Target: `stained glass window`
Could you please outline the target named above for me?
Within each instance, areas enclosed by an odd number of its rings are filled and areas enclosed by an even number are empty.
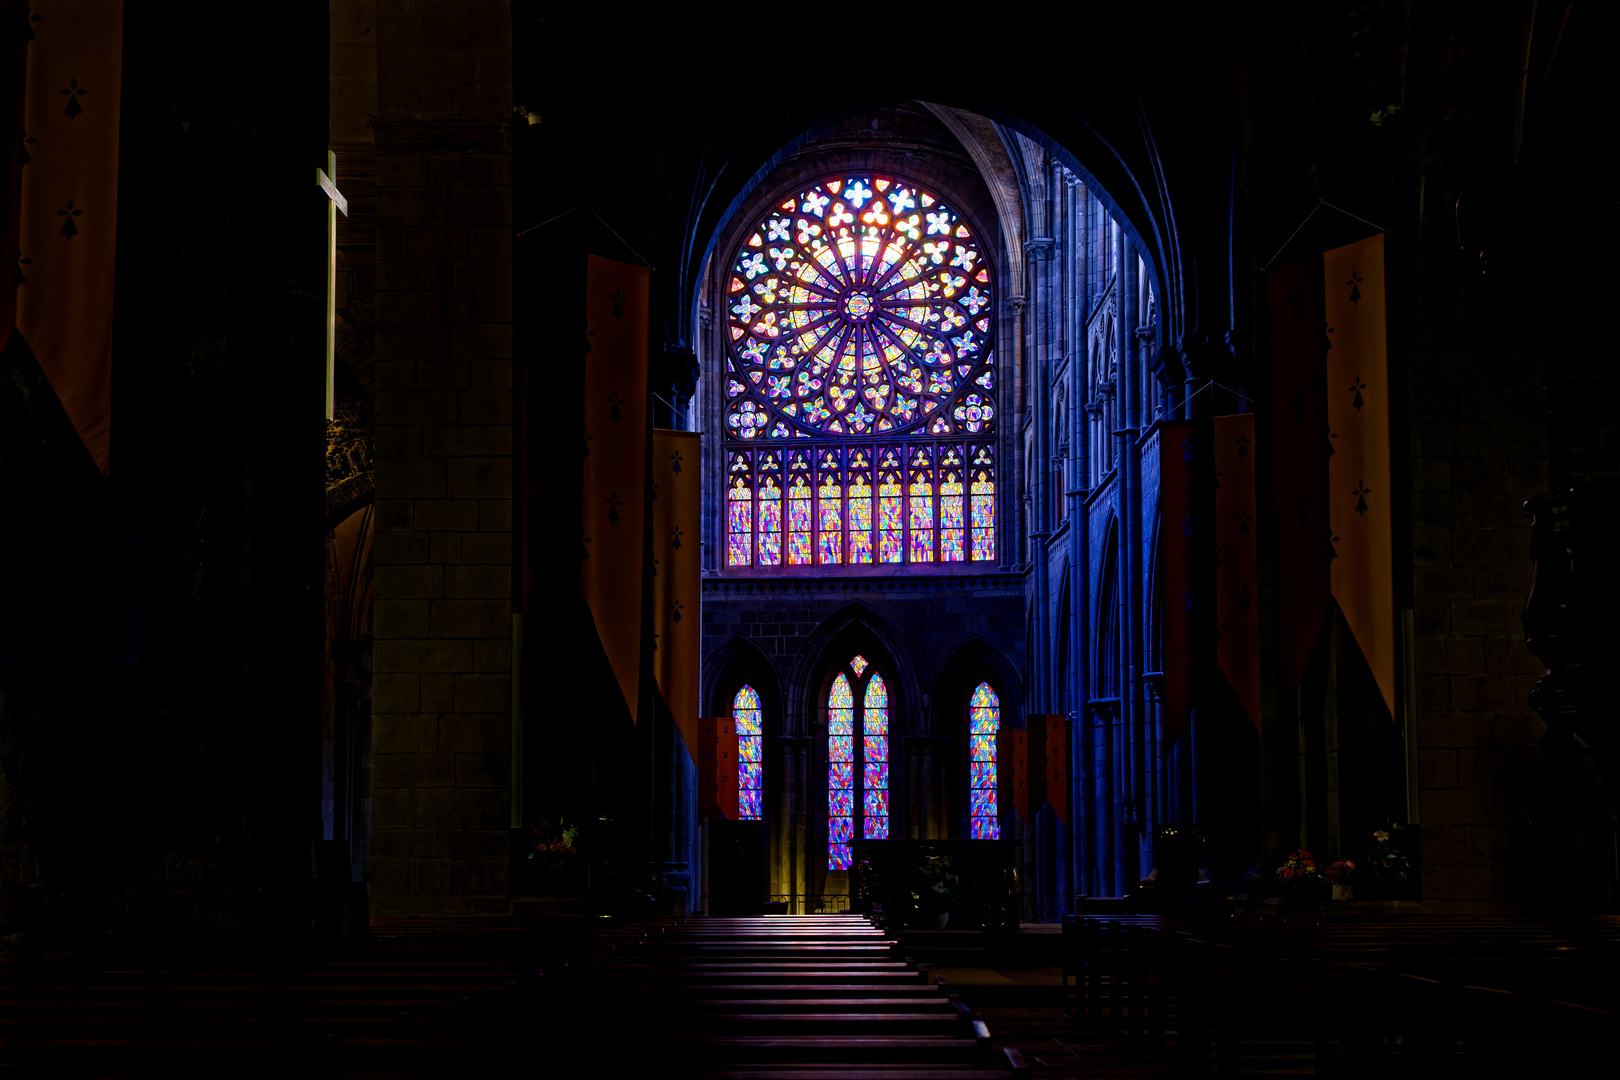
[[[972,839],[999,839],[999,826],[996,783],[996,734],[999,728],[999,698],[987,683],[981,682],[972,693],[969,704],[970,774],[970,809],[971,835]]]
[[[782,549],[782,493],[780,487],[780,466],[775,453],[761,453],[758,462],[759,477],[758,482],[758,566],[775,566],[781,563]]]
[[[857,654],[835,677],[828,695],[828,870],[848,870],[852,860],[851,845],[857,834],[864,839],[887,839],[890,835],[889,713],[890,707],[887,683],[866,658]],[[857,690],[861,707],[856,710]]]
[[[908,505],[909,561],[914,563],[934,561],[934,491],[930,455],[927,447],[918,447],[912,455],[908,491]]]
[[[808,459],[803,451],[796,451],[792,454],[787,493],[787,566],[804,566],[813,564],[813,536],[812,492]]]
[[[903,553],[902,488],[898,460],[893,450],[885,451],[881,460],[878,491],[879,549],[881,563],[888,564],[902,563]]]
[[[977,561],[993,561],[995,557],[995,522],[994,501],[995,491],[992,454],[987,447],[980,447],[975,455],[971,472],[972,480],[971,484],[972,560]]]
[[[758,820],[762,818],[763,761],[762,746],[762,711],[759,694],[751,686],[745,685],[735,695],[733,705],[733,718],[738,739],[739,800],[740,817],[745,820]]]
[[[817,491],[818,562],[823,565],[839,565],[843,560],[842,493],[841,475],[838,450],[827,450],[820,455],[820,484]]]
[[[988,449],[950,443],[959,433],[981,438],[994,430],[994,280],[975,231],[961,214],[923,186],[887,173],[832,176],[776,201],[746,234],[724,281],[729,346],[723,378],[725,435],[733,459],[746,459],[731,475],[728,492],[728,568],[759,568],[980,561],[995,560],[994,460]],[[747,448],[776,445],[769,455]]]
[[[874,673],[866,688],[863,704],[863,795],[864,823],[863,838],[868,839],[887,839],[889,835],[889,798],[888,755],[889,737],[887,688],[880,674]]]
[[[752,519],[753,495],[750,456],[746,453],[734,453],[730,455],[728,505],[728,566],[745,567],[752,563]]]
[[[939,491],[940,515],[940,558],[942,562],[960,562],[964,560],[964,493],[961,470],[962,460],[960,447],[947,446],[942,449]]]
[[[835,679],[828,698],[828,848],[828,870],[848,870],[851,865],[851,844],[854,821],[854,701],[849,679],[841,672]]]
[[[850,456],[851,471],[848,492],[849,535],[848,560],[850,564],[863,564],[872,562],[873,551],[871,530],[873,521],[872,506],[872,490],[867,452],[863,449],[855,449]]]

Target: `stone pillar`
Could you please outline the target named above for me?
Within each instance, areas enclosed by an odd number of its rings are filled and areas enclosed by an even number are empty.
[[[377,488],[372,896],[377,913],[507,911],[512,596],[512,380],[511,33],[508,3],[492,0],[428,7],[403,0],[380,0],[377,6],[377,315],[376,338]]]

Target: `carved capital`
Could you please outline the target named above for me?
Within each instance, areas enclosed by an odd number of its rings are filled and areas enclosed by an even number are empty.
[[[1021,317],[1024,312],[1027,300],[1026,297],[1019,295],[1013,295],[1006,298],[1012,314],[1015,317]]]
[[[1029,258],[1038,261],[1052,259],[1055,249],[1055,239],[1048,237],[1036,237],[1025,242],[1025,251]]]
[[[665,343],[653,369],[654,389],[667,391],[672,398],[683,401],[692,397],[695,392],[698,364],[694,350],[682,344]]]

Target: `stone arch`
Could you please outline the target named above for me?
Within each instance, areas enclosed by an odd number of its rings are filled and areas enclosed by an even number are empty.
[[[1093,665],[1093,694],[1098,698],[1117,696],[1119,691],[1118,592],[1125,584],[1120,577],[1119,522],[1116,514],[1111,513],[1103,530],[1096,590],[1092,599],[1094,640],[1087,645],[1087,661]]]
[[[1004,722],[1013,727],[1025,727],[1022,680],[1017,670],[1002,651],[979,634],[968,637],[955,647],[941,664],[930,685],[929,734],[948,736],[954,734],[957,720],[958,706],[964,707],[973,687],[987,675],[1000,696]]]
[[[833,611],[807,636],[787,679],[784,706],[784,735],[808,736],[814,733],[816,711],[824,698],[833,668],[848,659],[850,653],[858,651],[885,670],[891,693],[890,712],[891,731],[900,736],[914,734],[922,711],[919,679],[911,655],[888,620],[867,604],[856,599]]]
[[[767,738],[783,734],[783,699],[780,679],[775,665],[756,643],[742,636],[733,636],[705,657],[700,685],[700,700],[704,717],[729,717],[733,697],[741,684],[748,683],[760,694],[764,733]]]

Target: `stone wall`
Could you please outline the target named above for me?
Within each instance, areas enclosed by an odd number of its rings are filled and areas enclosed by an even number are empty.
[[[511,37],[509,5],[499,0],[429,3],[384,0],[377,4],[376,235],[377,538],[375,550],[372,893],[374,913],[505,911],[509,787],[512,554],[512,420]]]

